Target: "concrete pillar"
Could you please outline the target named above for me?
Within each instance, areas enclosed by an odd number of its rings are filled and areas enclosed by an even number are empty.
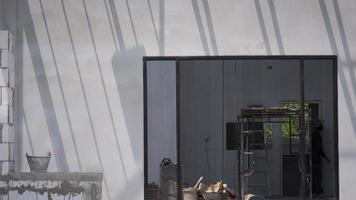
[[[14,153],[15,137],[14,122],[14,108],[13,110],[14,101],[14,40],[13,36],[7,31],[0,31],[0,175],[4,175],[9,172],[14,171],[15,164]]]

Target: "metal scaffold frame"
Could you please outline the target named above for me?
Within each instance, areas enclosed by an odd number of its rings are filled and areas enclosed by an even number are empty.
[[[268,170],[268,147],[265,127],[266,123],[289,123],[289,142],[291,143],[291,120],[295,118],[299,119],[299,128],[303,128],[301,122],[306,120],[301,120],[301,116],[304,116],[304,112],[300,110],[294,110],[282,108],[272,108],[268,109],[261,107],[257,108],[252,108],[242,109],[239,116],[237,118],[238,142],[238,171],[239,175],[238,180],[239,186],[238,191],[240,200],[243,200],[245,195],[249,189],[248,178],[250,176],[255,172],[255,162],[257,157],[255,156],[256,144],[248,145],[249,139],[247,138],[252,136],[253,141],[255,141],[255,135],[256,129],[251,129],[251,125],[256,122],[263,123],[264,145],[265,156],[266,178],[267,183],[259,186],[263,186],[267,188],[268,196],[271,196],[270,180]],[[300,161],[305,160],[306,151],[305,148],[305,131],[299,130],[299,137],[300,141],[299,152],[300,159],[299,164],[299,169],[301,177],[301,187],[305,187],[305,183],[310,183],[309,184],[309,191],[311,195],[311,176],[307,175],[306,167],[305,163]],[[305,199],[305,189],[300,189],[304,193],[300,195],[300,199]],[[307,176],[310,180],[307,182]],[[246,158],[247,156],[247,162],[245,164]],[[253,148],[249,149],[251,145]],[[290,146],[290,153],[291,151],[291,145]]]

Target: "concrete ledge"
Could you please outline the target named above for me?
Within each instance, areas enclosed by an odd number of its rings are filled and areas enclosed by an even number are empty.
[[[25,172],[15,173],[13,172],[3,176],[0,176],[0,181],[8,182],[9,181],[85,181],[83,182],[93,181],[102,182],[103,178],[103,174],[101,173],[93,173],[65,172],[49,172],[45,173],[29,172]]]
[[[0,177],[0,199],[4,197],[13,200],[36,200],[40,199],[57,200],[69,199],[74,200],[101,200],[103,175],[102,173],[75,173],[55,172],[43,173],[23,172],[21,173],[10,173]]]

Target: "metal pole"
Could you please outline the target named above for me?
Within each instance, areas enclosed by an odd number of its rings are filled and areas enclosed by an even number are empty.
[[[176,130],[177,150],[176,154],[177,158],[177,176],[178,174],[177,181],[177,194],[178,200],[182,200],[182,181],[183,175],[182,177],[181,152],[181,144],[180,135],[181,131],[180,124],[180,79],[180,61],[177,57],[176,62]]]
[[[289,117],[289,123],[288,121],[289,125],[289,152],[291,155],[292,151],[292,128],[291,117]]]
[[[148,151],[148,116],[147,89],[147,61],[144,57],[143,59],[143,96],[144,108],[143,112],[144,126],[144,153],[143,151],[144,155],[144,200],[147,200],[148,198]]]
[[[301,179],[300,198],[301,200],[305,200],[306,192],[306,176],[305,171],[306,173],[305,158],[305,109],[304,105],[305,103],[304,84],[304,58],[301,58],[300,61],[300,145],[301,173]]]
[[[240,141],[239,150],[239,158],[238,170],[240,175],[239,178],[239,193],[240,195],[239,200],[243,200],[244,198],[244,132],[244,121],[242,117],[240,120],[240,134],[239,143]]]

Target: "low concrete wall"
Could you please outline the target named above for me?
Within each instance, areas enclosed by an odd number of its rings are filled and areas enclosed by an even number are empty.
[[[42,200],[46,199],[51,200],[61,199],[76,200],[101,200],[101,185],[103,177],[102,173],[9,173],[8,175],[0,176],[0,199],[23,200]]]

